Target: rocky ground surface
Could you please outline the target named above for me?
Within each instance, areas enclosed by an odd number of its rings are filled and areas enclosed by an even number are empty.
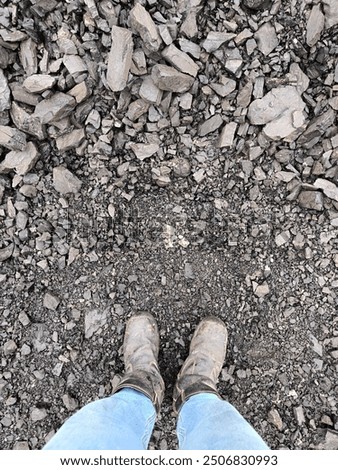
[[[336,0],[242,0],[227,1],[177,0],[66,0],[2,0],[0,10],[0,281],[1,295],[0,444],[3,449],[40,449],[71,413],[90,401],[108,395],[124,370],[120,352],[126,319],[133,313],[145,309],[157,316],[161,337],[160,365],[167,387],[165,401],[151,441],[151,449],[174,449],[177,445],[170,395],[176,375],[188,351],[190,339],[198,320],[211,313],[223,318],[229,329],[229,350],[219,384],[221,394],[232,402],[274,449],[338,449],[337,387],[338,357],[338,132],[337,121],[338,97],[338,5]]]

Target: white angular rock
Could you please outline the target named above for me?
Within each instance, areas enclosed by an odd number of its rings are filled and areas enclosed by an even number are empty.
[[[237,123],[233,122],[229,122],[231,123],[226,124],[222,130],[220,136],[219,140],[218,145],[220,148],[227,147],[232,147],[235,134],[237,127]]]
[[[337,0],[324,0],[322,1],[324,10],[325,18],[325,26],[327,29],[338,24],[338,4]]]
[[[338,202],[338,187],[333,183],[325,179],[319,178],[313,183],[315,187],[322,190],[327,197],[333,200]]]
[[[158,51],[161,45],[162,41],[157,28],[149,13],[141,4],[137,3],[130,12],[130,22],[132,29],[140,35],[146,47],[149,51],[154,52]]]
[[[0,112],[1,112],[11,108],[10,90],[8,84],[7,79],[4,74],[2,69],[0,67]]]
[[[251,123],[255,125],[265,125],[264,132],[266,136],[273,140],[285,139],[292,140],[299,135],[295,132],[302,129],[305,123],[306,116],[304,110],[306,105],[302,100],[300,95],[295,87],[291,86],[274,88],[263,97],[252,102],[248,110],[248,117]]]
[[[306,40],[307,44],[311,47],[315,45],[319,40],[321,36],[322,31],[324,30],[325,18],[321,10],[320,4],[314,5],[312,9],[307,23],[306,32]]]
[[[34,168],[36,163],[39,158],[39,154],[35,145],[31,141],[20,151],[12,151],[7,154],[3,162],[0,163],[0,173],[7,173],[13,170],[20,175],[24,175]]]
[[[137,158],[142,161],[145,159],[150,157],[156,153],[159,149],[159,145],[157,144],[134,143],[133,143],[129,145],[131,149],[134,153]]]
[[[255,38],[258,44],[258,48],[264,55],[268,55],[277,47],[279,43],[277,35],[274,26],[269,22],[262,25],[255,34]]]
[[[183,52],[174,45],[172,44],[165,48],[162,52],[163,58],[167,60],[170,64],[177,68],[180,72],[186,73],[194,77],[198,74],[199,67],[190,57],[187,53]]]
[[[132,63],[133,47],[132,33],[127,29],[115,26],[112,26],[112,43],[110,52],[108,57],[107,80],[110,89],[115,92],[123,90],[126,86],[128,79],[129,71]]]
[[[159,105],[160,104],[163,93],[155,83],[151,76],[146,76],[142,82],[139,92],[140,97],[147,102]]]
[[[22,132],[12,127],[0,125],[0,145],[1,145],[11,150],[23,150],[26,145],[26,135]]]
[[[221,45],[230,41],[235,37],[236,37],[236,34],[227,32],[222,32],[212,31],[208,33],[207,37],[201,44],[204,49],[208,52],[210,53],[216,51]]]
[[[60,166],[53,169],[53,183],[55,188],[58,192],[62,194],[75,193],[79,192],[82,184],[80,180],[67,169],[64,167]]]
[[[57,80],[57,77],[54,77],[50,75],[44,74],[34,74],[24,80],[23,85],[23,86],[28,92],[33,93],[41,93],[44,91],[53,87]]]
[[[75,99],[71,96],[67,94],[61,92],[57,92],[50,98],[45,99],[38,103],[36,107],[34,112],[34,116],[39,117],[42,124],[47,124],[52,123],[60,120],[65,117],[70,115],[76,105]]]
[[[85,314],[85,338],[87,339],[91,338],[96,331],[97,331],[106,324],[107,320],[107,311],[101,311],[97,309],[93,309],[95,310],[90,311]]]
[[[175,68],[161,64],[156,64],[152,69],[152,78],[156,86],[161,90],[170,91],[178,93],[184,93],[190,89],[194,82],[194,77],[191,76],[178,71]]]

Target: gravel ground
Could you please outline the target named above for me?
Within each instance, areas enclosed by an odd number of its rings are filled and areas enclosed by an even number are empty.
[[[337,299],[338,235],[338,73],[337,56],[338,10],[336,0],[235,0],[231,2],[192,0],[153,0],[130,2],[123,0],[47,0],[1,1],[0,12],[0,282],[1,294],[0,445],[2,449],[40,449],[69,415],[90,401],[107,396],[123,371],[120,352],[126,319],[137,311],[148,310],[157,317],[161,338],[160,365],[167,387],[165,400],[149,448],[174,449],[177,445],[171,395],[177,372],[187,354],[192,333],[200,319],[212,313],[225,320],[229,330],[229,349],[219,384],[221,394],[237,407],[273,449],[338,449],[337,388],[338,328]]]

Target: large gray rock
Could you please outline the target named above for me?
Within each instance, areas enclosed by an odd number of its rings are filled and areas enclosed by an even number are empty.
[[[156,86],[161,90],[174,92],[179,93],[183,93],[189,90],[194,82],[194,78],[191,76],[178,71],[175,68],[161,64],[158,64],[153,67],[151,76]]]
[[[323,210],[323,195],[322,193],[318,191],[304,190],[305,191],[301,191],[298,197],[298,202],[300,206],[307,209],[311,209],[319,211]]]
[[[170,44],[169,46],[162,51],[163,58],[167,60],[170,64],[177,68],[180,72],[187,73],[195,78],[199,70],[199,66],[193,61],[187,53],[183,52],[174,45]]]
[[[262,98],[252,102],[248,111],[248,117],[251,123],[257,125],[264,125],[264,134],[268,137],[273,140],[285,139],[291,141],[295,139],[298,135],[297,131],[302,129],[305,123],[306,116],[304,111],[305,104],[296,88],[292,86],[283,86],[285,87],[274,88]]]
[[[37,105],[35,109],[34,116],[39,117],[42,124],[47,124],[55,122],[60,120],[65,117],[69,116],[74,109],[76,105],[76,100],[71,96],[67,94],[61,92],[56,92],[52,97],[43,100]]]
[[[28,113],[15,102],[13,102],[10,113],[12,118],[13,122],[17,128],[24,132],[34,136],[35,137],[40,140],[46,139],[46,133],[45,126],[41,122],[40,118],[34,115]]]
[[[28,92],[33,93],[41,93],[44,91],[53,87],[57,80],[57,77],[54,77],[50,75],[44,74],[34,74],[24,80],[23,85],[23,86]]]
[[[39,158],[39,154],[35,145],[30,141],[24,148],[23,150],[14,150],[8,153],[3,161],[0,165],[0,173],[7,173],[13,170],[15,170],[18,175],[24,175],[34,168],[36,163]]]
[[[82,183],[80,180],[67,169],[64,167],[60,166],[53,169],[53,183],[55,188],[59,193],[63,194],[76,193],[80,190]]]
[[[333,200],[338,202],[338,187],[333,183],[325,179],[319,178],[313,183],[315,187],[322,190],[327,197]]]
[[[7,80],[1,68],[0,69],[0,112],[10,109],[11,103],[10,95],[10,91]]]
[[[67,134],[60,136],[56,139],[56,145],[59,151],[60,151],[64,152],[77,147],[82,143],[85,138],[85,133],[83,129],[76,129],[71,132]]]
[[[149,13],[147,11],[141,4],[137,3],[130,12],[130,20],[131,28],[140,35],[146,47],[149,51],[154,52],[158,51],[161,45],[162,41],[157,28]]]
[[[258,45],[258,49],[265,55],[269,55],[279,44],[278,38],[274,27],[270,22],[263,24],[256,33],[255,36]]]
[[[312,9],[307,23],[306,34],[306,40],[307,44],[311,47],[316,44],[319,40],[321,36],[322,30],[323,32],[325,22],[325,18],[321,10],[321,6],[319,5],[314,5]]]
[[[236,34],[227,32],[222,32],[212,31],[210,32],[209,32],[205,40],[202,42],[202,46],[206,51],[210,53],[216,51],[221,45],[230,41],[235,37],[236,37]]]
[[[8,126],[4,126],[0,125],[0,145],[1,145],[11,150],[23,150],[26,145],[26,135],[22,132],[14,128]]]
[[[107,82],[111,90],[115,92],[123,90],[126,86],[132,61],[133,48],[132,33],[127,29],[115,26],[112,26],[112,43],[110,52],[108,58]]]
[[[325,17],[325,26],[326,28],[330,28],[338,24],[338,4],[337,0],[323,0],[323,5]]]

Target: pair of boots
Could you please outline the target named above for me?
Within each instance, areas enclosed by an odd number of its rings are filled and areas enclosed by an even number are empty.
[[[219,396],[216,385],[225,358],[227,342],[227,331],[223,322],[216,317],[207,317],[201,321],[195,331],[190,345],[189,356],[185,361],[178,375],[173,394],[173,407],[176,415],[187,398],[200,393],[212,393]],[[127,323],[123,346],[123,350],[125,366],[125,374],[115,389],[113,393],[127,387],[141,392],[152,400],[157,412],[159,412],[163,398],[165,386],[158,367],[159,336],[157,325],[153,316],[148,313],[141,313],[130,318]]]

